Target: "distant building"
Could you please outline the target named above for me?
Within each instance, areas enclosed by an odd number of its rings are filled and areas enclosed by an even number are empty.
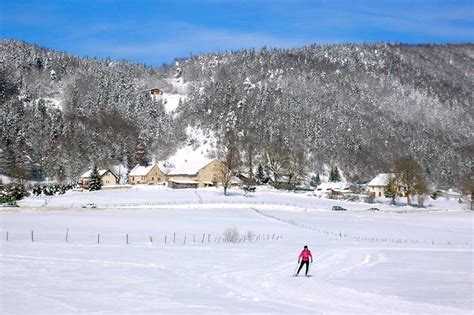
[[[156,101],[160,99],[163,94],[163,90],[162,90],[158,88],[153,88],[149,90],[148,90],[151,97],[153,101]]]
[[[451,187],[451,189],[445,190],[438,190],[437,193],[441,196],[449,200],[451,199],[458,200],[461,198],[462,198],[462,194],[458,192],[454,191]]]
[[[365,190],[367,194],[376,197],[381,197],[385,196],[385,193],[389,179],[395,174],[391,173],[382,173],[380,174],[379,174],[373,179],[368,183]]]
[[[136,165],[130,172],[128,176],[128,184],[161,184],[165,183],[168,179],[167,174],[160,168],[158,164],[153,164],[146,166]]]
[[[118,178],[113,172],[108,169],[100,169],[102,170],[98,170],[98,172],[101,178],[102,186],[112,186],[117,184],[119,179]],[[81,184],[82,188],[87,189],[88,189],[88,187],[92,171],[93,170],[90,170],[86,172],[81,176]]]
[[[169,187],[174,188],[197,188],[217,186],[220,184],[222,174],[226,167],[223,163],[216,159],[211,160],[207,159],[203,159],[201,160],[185,160],[176,165],[172,166],[167,174],[168,178]]]
[[[316,188],[313,193],[314,196],[320,197],[341,196],[345,194],[349,194],[352,193],[350,189],[350,184],[345,182],[328,182],[326,183],[322,183],[316,187]]]

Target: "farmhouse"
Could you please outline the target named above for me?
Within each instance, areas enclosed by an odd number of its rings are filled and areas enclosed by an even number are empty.
[[[379,174],[367,184],[366,189],[366,193],[372,196],[377,197],[382,197],[386,194],[385,193],[389,179],[395,175],[392,173],[383,173]]]
[[[128,176],[128,184],[155,184],[164,183],[167,181],[168,177],[164,171],[159,167],[157,163],[146,166],[136,165],[130,172]]]
[[[102,182],[102,186],[112,186],[117,184],[118,182],[118,178],[113,172],[108,169],[101,169],[103,170],[98,170]],[[82,188],[87,189],[90,179],[92,171],[93,170],[89,170],[81,176],[81,184]]]
[[[178,163],[175,163],[168,173],[168,183],[170,188],[198,188],[216,186],[219,184],[223,171],[227,170],[226,166],[223,163],[216,159],[208,160],[210,159],[200,159],[198,160],[183,160]]]

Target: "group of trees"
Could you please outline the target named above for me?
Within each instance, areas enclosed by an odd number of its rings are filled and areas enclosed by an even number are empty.
[[[420,164],[411,156],[401,156],[393,160],[393,175],[389,178],[385,195],[388,198],[392,198],[392,204],[395,204],[395,200],[397,196],[405,196],[407,199],[407,204],[411,205],[410,198],[414,195],[418,196],[418,206],[422,208],[424,200],[424,195],[428,193],[428,185],[426,181],[426,177]]]
[[[37,184],[33,186],[32,190],[32,194],[38,196],[43,195],[50,196],[58,194],[61,195],[67,193],[65,192],[72,189],[77,185],[74,183],[65,184],[63,183],[52,183],[50,184]]]
[[[169,92],[177,91],[172,82],[177,69],[173,65],[154,68],[127,62],[76,57],[17,41],[5,40],[0,43],[0,167],[2,172],[12,177],[30,179],[56,178],[61,181],[75,178],[94,163],[101,167],[119,164],[132,168],[135,164],[146,164],[154,158],[163,159],[186,142],[185,128],[189,125],[214,132],[218,136],[219,156],[232,172],[242,171],[262,182],[279,183],[285,177],[288,187],[295,186],[307,173],[322,173],[327,165],[337,165],[349,180],[362,175],[365,179],[390,168],[390,161],[400,154],[413,156],[422,166],[427,179],[441,186],[460,186],[463,174],[471,172],[472,145],[469,138],[473,124],[472,105],[473,76],[469,69],[473,67],[473,45],[402,45],[378,44],[310,46],[296,49],[248,50],[196,56],[180,60],[179,77],[187,83],[187,96],[174,115],[166,114],[163,101],[153,101],[146,92],[146,88],[159,87]]]
[[[0,180],[0,204],[4,203],[11,205],[15,205],[17,200],[20,200],[30,195],[24,183],[17,181],[11,183],[5,184]]]
[[[153,87],[171,88],[166,79],[171,70],[167,68],[153,68],[127,62],[81,58],[16,41],[4,40],[0,43],[0,172],[14,178],[42,181],[46,178],[63,182],[76,178],[94,163],[102,167],[121,164],[130,168],[154,157],[163,158],[182,143],[185,136],[183,127],[165,112],[162,101],[152,101],[145,89]]]
[[[301,49],[273,50],[244,50],[230,53],[196,56],[182,62],[183,78],[191,83],[189,97],[179,110],[180,114],[195,125],[217,131],[224,144],[235,146],[240,157],[240,168],[249,174],[259,162],[269,168],[271,179],[276,181],[282,176],[297,178],[303,173],[316,170],[322,172],[327,165],[338,165],[349,180],[363,173],[364,179],[391,168],[390,162],[398,155],[410,155],[422,164],[427,177],[440,186],[450,187],[458,185],[463,174],[469,171],[473,149],[468,138],[473,123],[471,91],[473,87],[471,75],[462,70],[465,66],[472,67],[473,45],[399,45],[375,44],[371,45],[351,45],[309,46]]]

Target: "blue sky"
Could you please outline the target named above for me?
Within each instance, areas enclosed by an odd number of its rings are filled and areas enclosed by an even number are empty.
[[[310,44],[377,42],[381,41],[411,43],[454,43],[474,41],[474,0],[445,1],[395,0],[390,1],[338,0],[253,0],[153,0],[132,1],[108,0],[87,1],[83,0],[0,0],[0,38],[13,38],[82,56],[95,56],[101,58],[126,59],[151,65],[159,65],[172,62],[175,57],[186,57],[192,54],[249,48],[274,47],[281,48],[298,47]]]

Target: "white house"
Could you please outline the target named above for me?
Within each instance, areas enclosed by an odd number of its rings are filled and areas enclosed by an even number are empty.
[[[112,186],[117,184],[118,182],[118,178],[113,172],[108,169],[100,169],[102,170],[98,170],[98,172],[101,178],[102,186]],[[89,181],[91,176],[92,170],[90,170],[86,172],[81,176],[81,186],[86,189],[88,188]]]
[[[366,187],[366,193],[372,196],[377,197],[383,197],[387,188],[387,185],[390,178],[394,176],[394,174],[392,173],[383,173],[379,174],[368,183]]]

